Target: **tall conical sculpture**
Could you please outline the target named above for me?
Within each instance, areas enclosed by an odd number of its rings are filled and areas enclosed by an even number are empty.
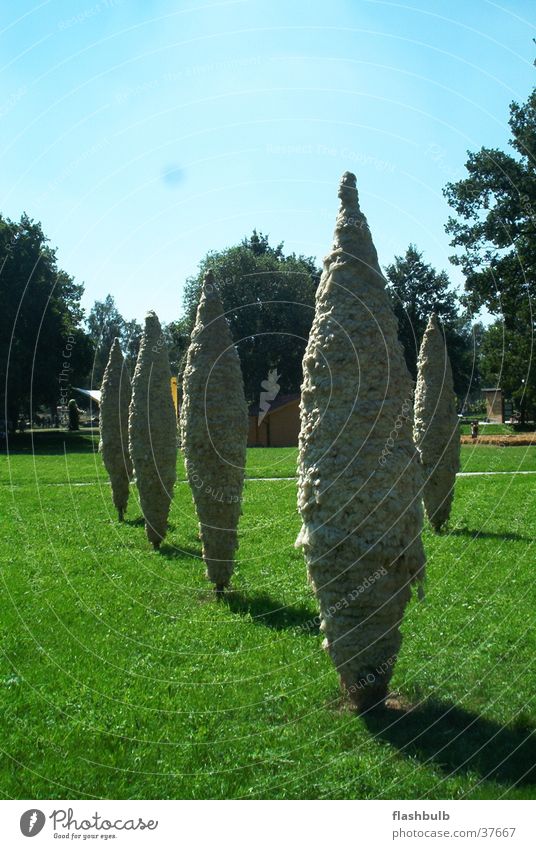
[[[183,377],[183,399],[181,409],[181,432],[187,472],[197,511],[208,579],[214,583],[216,591],[220,594],[229,584],[234,566],[234,554],[238,545],[237,528],[240,514],[245,462],[248,424],[248,414],[239,359],[211,271],[205,276]]]
[[[147,314],[132,384],[132,397],[129,419],[129,444],[147,536],[154,548],[158,549],[166,534],[168,517],[176,474],[177,438],[177,421],[171,393],[171,377],[167,349],[158,317],[151,311]]]
[[[128,426],[129,406],[131,398],[131,383],[125,365],[118,338],[115,338],[111,348],[101,387],[100,412],[100,438],[99,449],[103,457],[103,461],[111,481],[113,502],[118,512],[119,521],[123,520],[129,498],[129,482],[132,475],[132,465],[128,445]]]
[[[355,175],[344,173],[339,190],[340,205],[331,254],[327,255],[317,294],[315,316],[303,362],[298,504],[303,523],[296,544],[303,546],[310,579],[319,603],[324,643],[339,673],[342,684],[359,710],[369,708],[384,700],[401,642],[399,626],[411,594],[411,583],[423,579],[425,558],[421,538],[423,516],[420,496],[421,468],[412,437],[412,384],[397,336],[397,322],[390,305],[367,222],[359,207]]]
[[[443,334],[438,324],[436,315],[432,313],[424,334],[418,358],[418,371],[415,398],[415,413],[414,436],[422,457],[424,480],[423,498],[426,513],[434,531],[439,532],[450,516],[456,478],[460,463],[460,444],[459,427],[451,366]]]

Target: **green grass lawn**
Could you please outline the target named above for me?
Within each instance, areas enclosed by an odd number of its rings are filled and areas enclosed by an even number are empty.
[[[12,439],[9,455],[0,454],[0,480],[12,480],[15,485],[29,484],[106,483],[107,476],[100,457],[96,452],[98,441],[96,433],[82,431],[78,433],[52,432],[18,435]],[[514,446],[502,447],[470,444],[461,446],[461,470],[465,472],[488,471],[536,471],[536,446]],[[296,476],[297,448],[249,448],[247,454],[246,473],[247,477],[271,477],[282,478]],[[185,480],[184,462],[179,452],[177,471],[178,480]]]
[[[26,435],[17,442],[17,453],[1,459],[0,509],[6,520],[1,540],[1,625],[0,696],[2,712],[0,786],[4,798],[447,798],[534,798],[536,787],[534,587],[534,477],[513,475],[458,478],[451,531],[438,537],[425,530],[428,570],[427,599],[411,604],[404,625],[405,637],[392,685],[416,709],[410,713],[390,710],[359,718],[340,696],[335,670],[320,645],[315,602],[307,585],[302,554],[293,547],[299,524],[294,480],[246,482],[238,562],[230,597],[218,604],[204,576],[192,502],[186,483],[177,484],[168,537],[159,554],[148,547],[133,487],[127,523],[116,523],[108,487],[90,435],[66,435],[39,436],[32,456]],[[462,457],[465,470],[535,468],[535,448],[468,447]],[[248,451],[249,477],[294,475],[296,449],[255,449]]]
[[[13,484],[31,483],[50,484],[82,483],[106,481],[107,477],[101,458],[97,453],[98,437],[96,432],[82,430],[76,433],[59,431],[17,435],[10,440],[9,453],[0,454],[0,480],[13,478]],[[247,455],[246,476],[251,477],[287,477],[296,475],[297,448],[272,449],[250,448]],[[179,452],[177,471],[178,480],[186,480],[183,459]]]
[[[461,445],[461,472],[481,472],[488,471],[495,472],[536,471],[536,446],[513,446],[501,447],[486,445]]]

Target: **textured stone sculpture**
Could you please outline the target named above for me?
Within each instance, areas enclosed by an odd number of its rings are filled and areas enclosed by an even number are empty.
[[[315,315],[303,362],[298,503],[303,525],[295,545],[303,545],[310,580],[320,606],[321,628],[325,635],[324,645],[338,670],[342,685],[360,710],[370,707],[384,700],[401,642],[400,624],[411,593],[411,583],[423,580],[425,559],[421,539],[423,515],[420,495],[421,467],[412,437],[412,384],[397,337],[397,323],[390,306],[367,222],[359,207],[355,176],[345,172],[339,190],[340,205],[332,250],[325,260],[323,273],[317,293]]]
[[[460,463],[460,437],[451,366],[443,334],[438,324],[436,315],[432,313],[423,337],[418,358],[418,372],[415,396],[415,413],[414,436],[421,453],[424,476],[423,498],[426,514],[435,531],[439,532],[450,516],[456,477]]]
[[[157,550],[166,534],[168,517],[176,474],[177,436],[177,421],[172,399],[170,382],[171,378],[167,349],[159,321],[155,313],[151,311],[147,314],[132,384],[132,398],[129,417],[129,445],[148,539]]]
[[[69,431],[78,431],[80,428],[80,411],[78,407],[77,403],[75,399],[70,399],[68,405],[68,427]]]
[[[128,426],[129,406],[131,398],[131,382],[125,366],[118,338],[115,338],[111,348],[101,387],[100,414],[100,438],[99,449],[102,454],[104,464],[110,478],[113,502],[118,514],[119,521],[123,520],[127,508],[129,493],[129,482],[132,475],[132,464],[128,447]]]
[[[183,380],[183,400],[181,410],[181,432],[187,472],[199,520],[200,532],[208,579],[214,583],[216,591],[220,593],[228,586],[233,572],[235,551],[238,545],[237,528],[240,514],[245,462],[248,420],[240,362],[211,272],[205,276],[197,313],[196,323],[192,333]]]

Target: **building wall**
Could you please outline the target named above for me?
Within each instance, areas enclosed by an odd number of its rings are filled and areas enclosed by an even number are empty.
[[[260,426],[257,425],[258,415],[249,415],[249,421],[248,438],[247,442],[248,446],[267,446],[267,440],[266,417],[262,422]]]
[[[275,447],[284,447],[297,446],[300,427],[299,410],[299,399],[296,399],[266,415],[259,426],[257,426],[257,416],[249,416],[248,445],[253,446],[257,445]]]
[[[300,428],[299,409],[299,401],[295,400],[275,411],[269,415],[270,445],[273,447],[280,447],[297,446]]]
[[[486,400],[487,417],[490,422],[503,424],[503,398],[501,389],[489,391],[484,392]]]

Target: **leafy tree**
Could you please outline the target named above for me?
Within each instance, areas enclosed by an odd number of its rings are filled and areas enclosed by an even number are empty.
[[[515,410],[520,414],[521,423],[536,416],[536,368],[532,339],[528,334],[509,329],[502,321],[498,320],[484,330],[480,344],[480,366],[483,379],[488,386],[500,386],[505,396],[512,399]]]
[[[185,321],[173,330],[188,341],[195,318],[202,279],[207,269],[212,269],[240,358],[244,380],[246,397],[249,402],[258,400],[261,384],[271,369],[277,369],[281,391],[285,393],[299,391],[302,378],[302,360],[314,313],[314,299],[320,273],[313,258],[294,254],[284,255],[282,244],[271,248],[268,236],[254,230],[252,236],[243,240],[240,245],[218,252],[209,252],[200,264],[198,274],[187,280],[184,295]],[[178,349],[184,343],[177,339]]]
[[[163,332],[166,342],[169,357],[171,373],[176,376],[181,373],[184,365],[186,355],[190,341],[190,337],[192,326],[188,317],[184,316],[180,319],[169,323],[163,327]]]
[[[135,367],[138,355],[143,329],[140,323],[136,319],[124,322],[123,330],[120,336],[127,371],[132,375]]]
[[[112,344],[115,337],[121,338],[124,328],[125,322],[118,310],[112,295],[108,294],[103,301],[95,301],[86,322],[88,333],[93,342],[95,351],[92,373],[92,385],[100,386]]]
[[[3,410],[0,416],[5,417],[10,428],[14,427],[20,414],[31,417],[42,403],[54,408],[63,399],[70,383],[89,369],[91,358],[91,345],[80,327],[83,314],[80,304],[83,287],[74,283],[73,278],[57,267],[55,251],[49,247],[40,224],[23,215],[18,223],[0,217],[0,294],[2,305],[0,313],[0,390]]]
[[[459,315],[456,295],[452,292],[449,279],[445,271],[438,273],[431,265],[424,262],[422,253],[411,243],[404,256],[396,256],[394,262],[385,269],[388,284],[387,289],[399,326],[399,339],[403,346],[407,365],[414,380],[417,375],[417,359],[421,341],[431,313],[435,312],[440,320],[445,337],[452,366],[455,392],[464,396],[475,381],[473,347],[470,327],[467,318]]]
[[[503,319],[494,323],[483,336],[482,368],[488,382],[495,382],[514,400],[524,420],[530,410],[534,415],[534,399],[536,395],[536,372],[532,365],[536,325],[533,306],[536,293],[536,91],[534,88],[525,104],[510,104],[511,153],[484,147],[468,156],[466,178],[446,186],[445,194],[457,217],[450,217],[446,228],[452,237],[451,245],[461,250],[451,260],[461,267],[465,275],[465,303],[474,313],[483,307]]]
[[[517,326],[520,306],[524,314],[531,298],[536,296],[536,172],[535,168],[536,142],[536,88],[524,105],[511,104],[509,124],[512,132],[510,143],[516,154],[483,147],[476,153],[469,153],[466,165],[468,176],[464,179],[447,185],[444,191],[448,201],[459,217],[449,217],[446,229],[452,236],[451,245],[461,248],[461,252],[452,257],[452,262],[462,267],[466,280],[466,304],[475,312],[485,305],[493,314],[502,314],[508,328]]]
[[[142,332],[142,327],[136,320],[126,321],[118,310],[113,296],[108,294],[103,301],[95,301],[87,320],[87,329],[95,349],[95,354],[92,372],[92,385],[100,386],[114,338],[119,337],[128,371],[132,374],[135,366]]]

